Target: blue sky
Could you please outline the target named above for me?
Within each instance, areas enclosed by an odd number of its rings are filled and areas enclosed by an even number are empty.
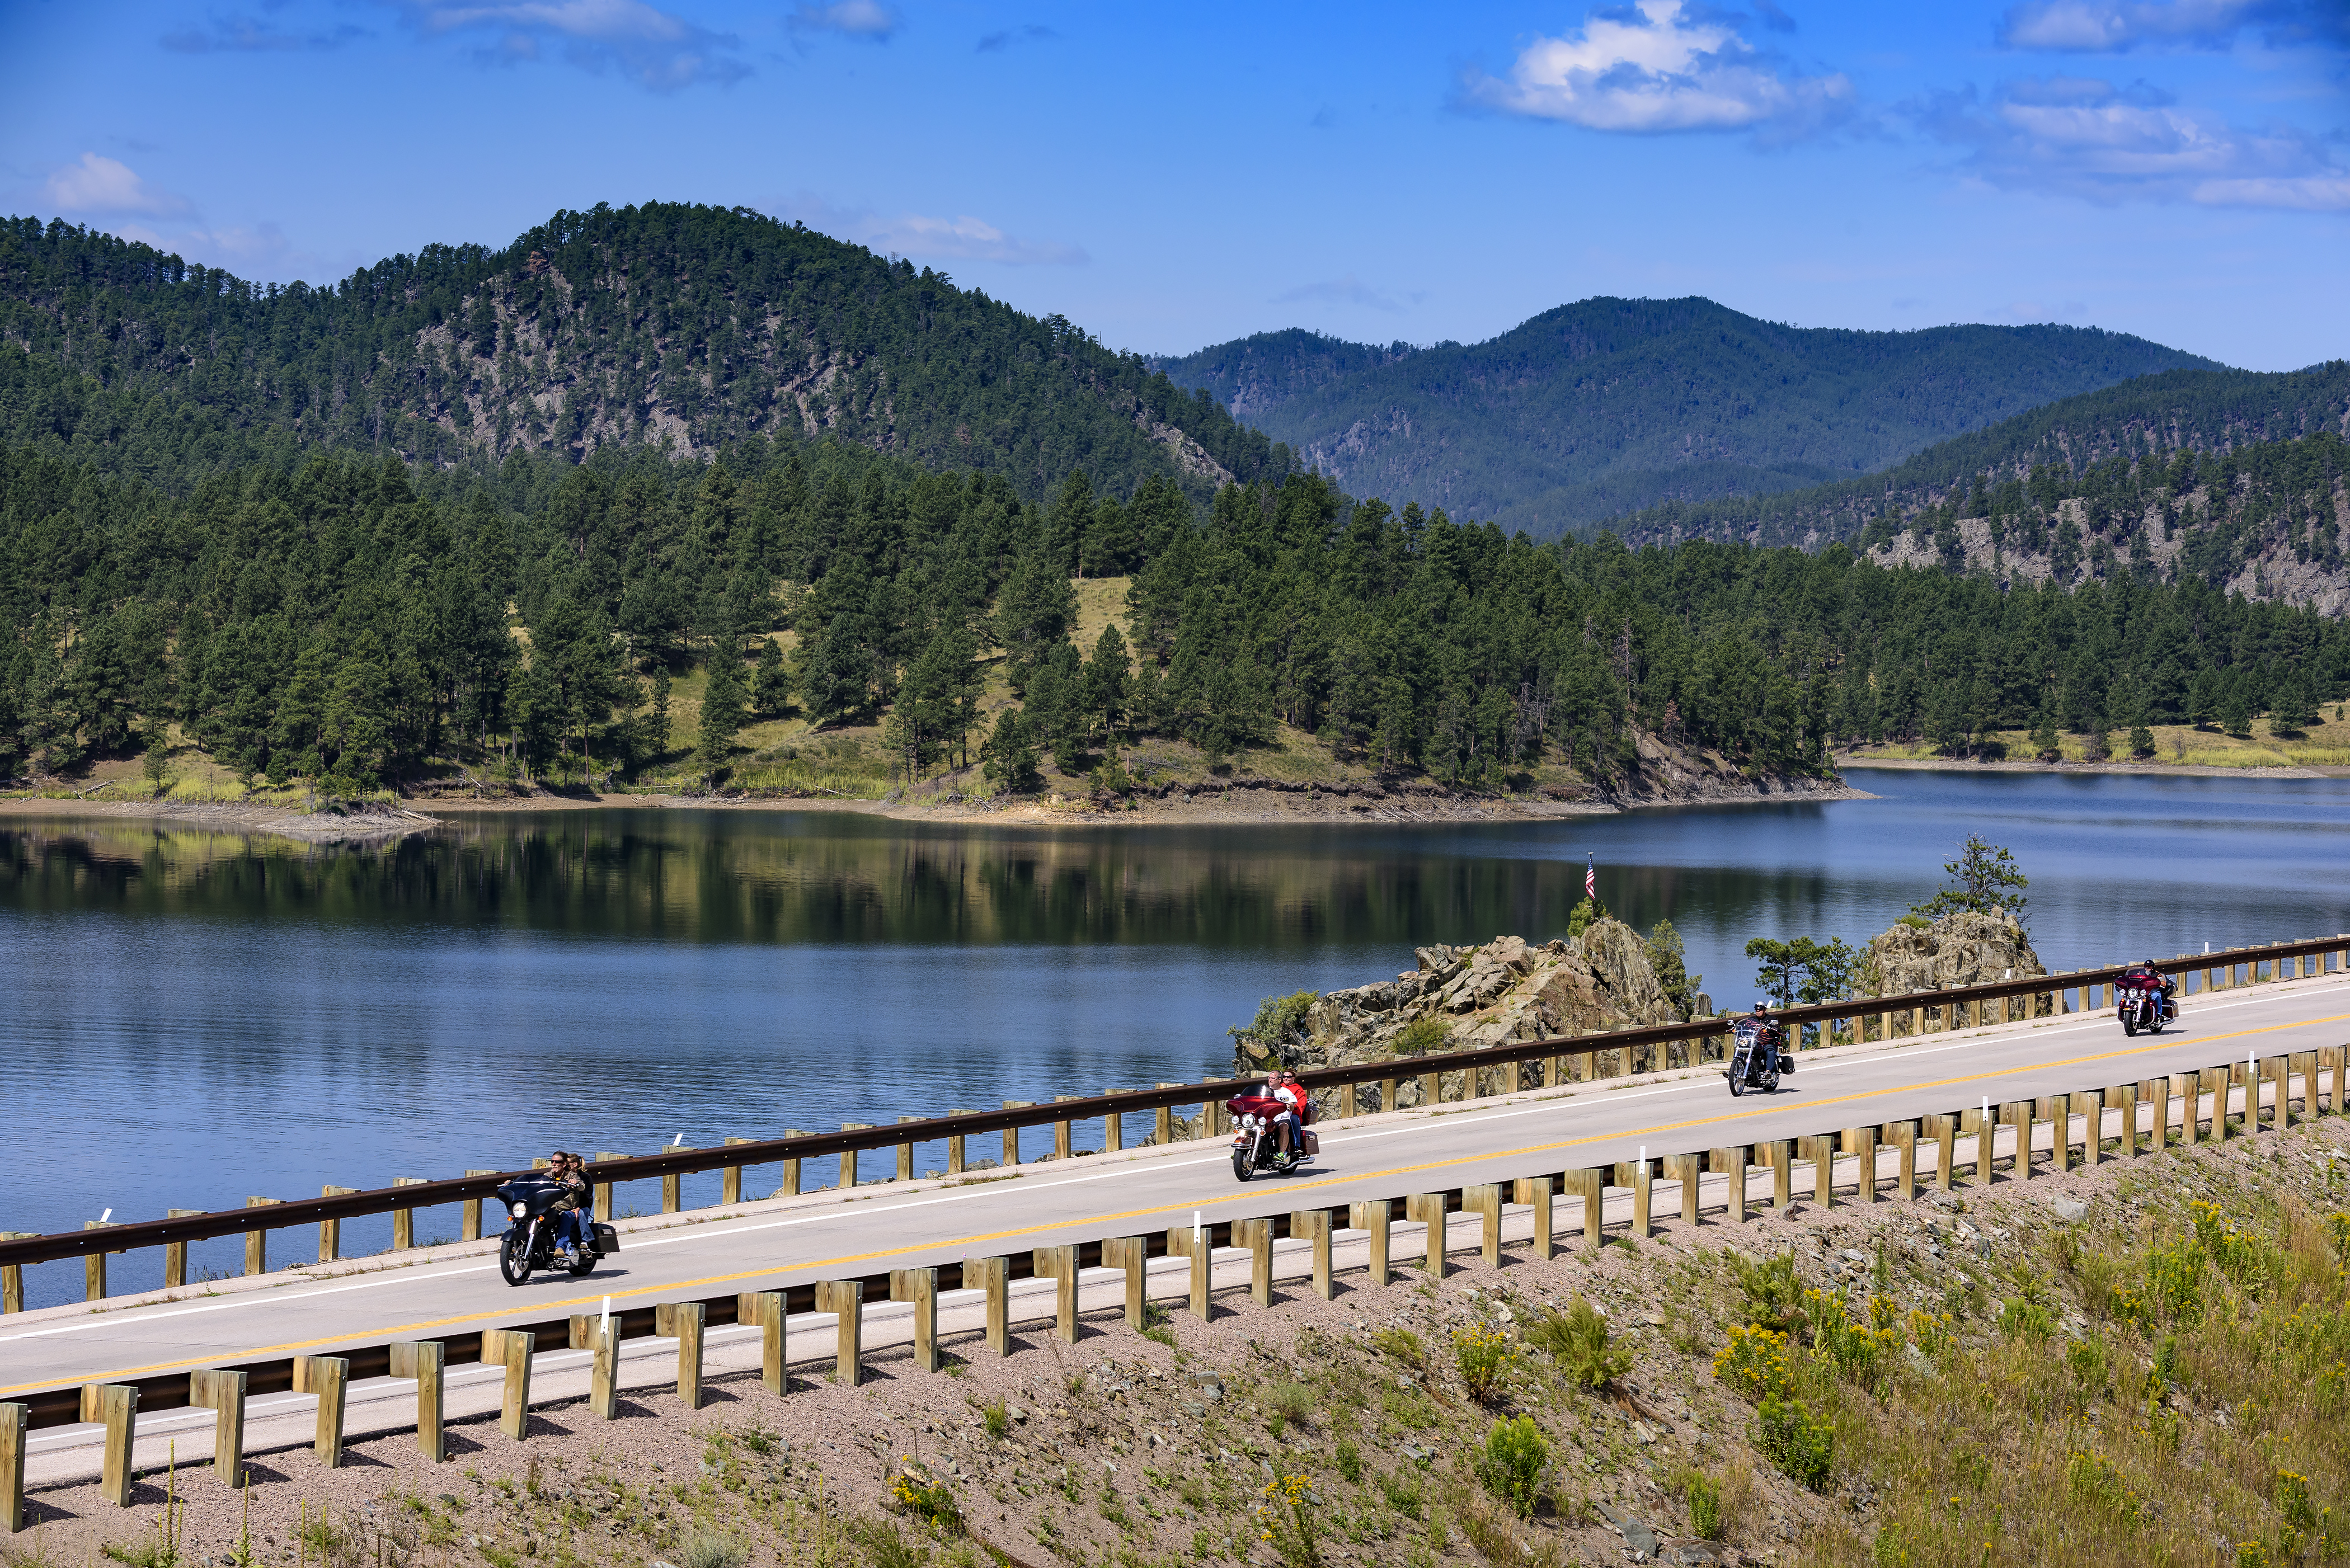
[[[1359,340],[1477,341],[1549,306],[1596,294],[1706,296],[1793,324],[1896,329],[1960,321],[2097,324],[2265,370],[2350,353],[2350,0],[2022,0],[2018,4],[1676,3],[1122,6],[958,0],[279,0],[65,5],[0,0],[0,206],[127,233],[254,277],[320,281],[428,241],[504,243],[558,208],[657,199],[749,205],[936,266],[1038,314],[1058,310],[1112,347],[1178,353],[1249,332],[1297,324]]]

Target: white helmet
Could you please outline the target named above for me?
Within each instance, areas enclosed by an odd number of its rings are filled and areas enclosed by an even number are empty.
[[[1770,1009],[1771,1004],[1768,998],[1757,999],[1753,1009],[1758,1012],[1767,1012]]]

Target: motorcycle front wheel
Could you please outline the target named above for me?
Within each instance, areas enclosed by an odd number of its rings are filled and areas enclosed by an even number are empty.
[[[2126,1037],[2134,1037],[2137,1031],[2136,1023],[2129,1017],[2126,1015],[2121,1020]]]
[[[1232,1160],[1233,1172],[1237,1180],[1243,1182],[1250,1180],[1253,1174],[1253,1162],[1248,1151],[1236,1147],[1232,1152]]]
[[[1741,1068],[1734,1067],[1728,1075],[1730,1090],[1734,1098],[1742,1096],[1744,1091],[1744,1071]]]
[[[501,1273],[509,1286],[519,1286],[526,1281],[532,1271],[527,1234],[518,1230],[510,1230],[502,1241],[499,1261]]]

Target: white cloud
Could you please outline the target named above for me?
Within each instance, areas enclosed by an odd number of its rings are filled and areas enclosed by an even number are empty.
[[[1024,240],[974,216],[937,217],[917,214],[884,217],[866,209],[841,208],[804,192],[779,209],[779,215],[882,253],[924,258],[978,260],[1014,265],[1086,265],[1091,259],[1081,247],[1056,242]]]
[[[1769,140],[1800,134],[1848,113],[1854,95],[1851,82],[1842,74],[1804,76],[1749,44],[1739,30],[1741,18],[1712,11],[1694,11],[1679,0],[1640,0],[1635,9],[1593,12],[1577,35],[1538,38],[1520,53],[1504,80],[1473,72],[1462,84],[1469,101],[1503,111],[1615,132],[1752,131]]]
[[[185,198],[152,186],[126,165],[104,155],[86,151],[78,161],[53,171],[45,186],[48,201],[64,213],[133,214],[160,217],[177,216],[192,213],[192,205]]]
[[[166,35],[160,40],[164,48],[176,53],[201,54],[225,52],[263,53],[326,52],[370,36],[366,29],[347,23],[309,32],[287,32],[253,16],[213,16],[205,27],[186,27]]]
[[[895,11],[879,0],[834,0],[828,4],[816,4],[803,0],[787,19],[787,26],[795,33],[827,32],[874,42],[887,42],[900,24]]]
[[[1273,296],[1272,304],[1309,303],[1352,306],[1390,313],[1402,313],[1407,307],[1403,302],[1374,287],[1349,273],[1340,278],[1301,285]]]
[[[2247,131],[2182,107],[2140,83],[2126,88],[2097,78],[2053,78],[2009,83],[1986,102],[1972,92],[1939,94],[1917,114],[1922,128],[1944,143],[1970,150],[1960,170],[2002,188],[2046,190],[2107,204],[2130,199],[2321,211],[2350,211],[2350,176],[2315,140],[2295,130]]]
[[[750,67],[733,56],[739,42],[733,36],[716,33],[638,0],[516,0],[515,4],[437,5],[407,0],[403,7],[411,25],[427,36],[495,32],[496,40],[476,53],[484,63],[509,64],[539,59],[543,42],[557,44],[567,63],[594,72],[614,69],[649,89],[666,92],[705,84],[727,85],[750,75]]]
[[[2270,44],[2350,43],[2350,14],[2338,0],[2025,0],[2006,11],[1997,28],[1998,42],[2009,48],[2053,52],[2122,53],[2142,48],[2229,49],[2241,31],[2257,26]]]

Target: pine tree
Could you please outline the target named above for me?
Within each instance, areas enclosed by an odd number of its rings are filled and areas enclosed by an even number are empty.
[[[778,717],[788,705],[790,695],[790,677],[783,660],[780,644],[772,638],[762,638],[751,690],[753,707],[763,717]]]
[[[723,653],[712,659],[702,701],[700,738],[695,759],[706,772],[713,773],[726,763],[742,724],[745,694],[741,677],[739,660]]]

